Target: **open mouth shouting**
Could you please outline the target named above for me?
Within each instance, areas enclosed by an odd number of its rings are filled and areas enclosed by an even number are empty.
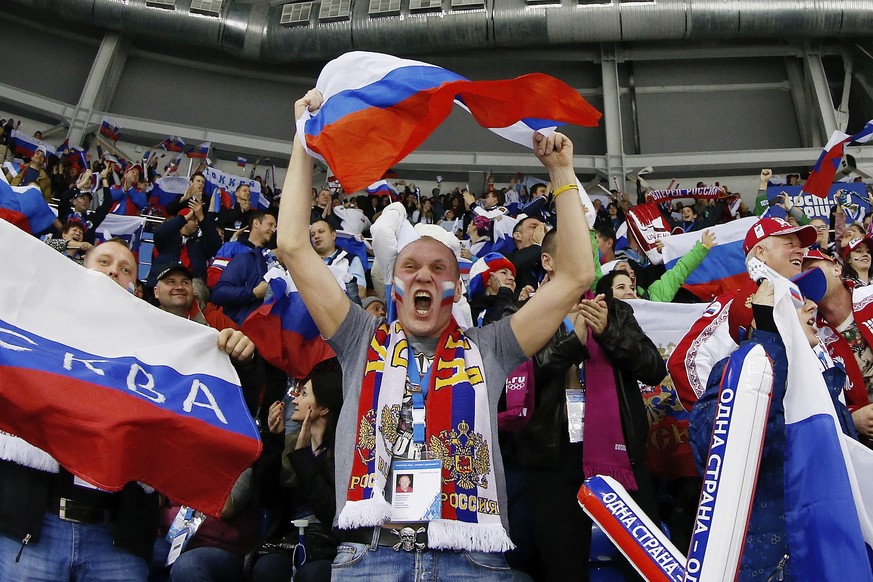
[[[427,316],[433,303],[433,298],[429,292],[422,290],[416,292],[414,296],[415,313],[422,317]]]

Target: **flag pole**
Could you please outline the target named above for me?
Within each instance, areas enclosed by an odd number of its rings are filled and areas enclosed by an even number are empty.
[[[193,158],[189,157],[189,163],[187,173],[187,177],[190,178],[192,169],[193,162]]]

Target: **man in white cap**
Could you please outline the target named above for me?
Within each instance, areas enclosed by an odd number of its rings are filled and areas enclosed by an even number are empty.
[[[682,404],[690,411],[694,403],[705,391],[709,373],[713,365],[734,350],[737,345],[728,332],[726,323],[730,304],[737,292],[730,292],[717,297],[675,348],[668,361],[668,369]],[[783,277],[790,278],[800,274],[805,250],[815,242],[818,234],[813,226],[793,226],[781,219],[768,217],[757,221],[749,230],[743,242],[743,249],[748,266],[752,259],[756,259]],[[748,285],[755,285],[750,278]]]

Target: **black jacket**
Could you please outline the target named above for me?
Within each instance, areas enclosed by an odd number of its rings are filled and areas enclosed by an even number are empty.
[[[555,468],[565,456],[561,453],[569,446],[565,392],[567,372],[571,365],[580,363],[589,358],[588,350],[575,333],[561,326],[547,344],[535,356],[535,407],[530,423],[520,431],[502,435],[501,445],[505,457],[528,467]],[[648,431],[648,422],[637,380],[652,385],[660,383],[666,375],[666,366],[656,346],[643,332],[633,316],[633,309],[624,301],[612,300],[609,306],[608,325],[603,334],[595,339],[613,364],[624,438],[633,469],[644,469]]]
[[[594,338],[609,358],[615,372],[615,379],[626,446],[634,470],[645,465],[645,451],[649,425],[638,381],[648,385],[658,385],[667,374],[664,361],[656,346],[643,332],[633,315],[633,308],[625,302],[618,300],[612,300],[609,305],[607,328],[601,336]]]
[[[29,543],[39,542],[44,515],[50,508],[51,500],[72,488],[72,475],[63,469],[57,474],[38,470],[23,466],[11,461],[0,460],[0,531],[21,541],[30,533]],[[100,495],[110,499],[113,507],[113,543],[118,546],[146,560],[151,559],[155,535],[158,525],[158,493],[147,494],[138,484],[130,482],[118,494],[100,493],[83,490],[83,495]]]
[[[146,285],[154,288],[159,274],[170,265],[179,262],[183,247],[181,229],[186,223],[185,216],[174,216],[161,224],[154,232],[154,242],[153,261]],[[189,238],[184,245],[187,249],[191,270],[196,278],[206,279],[207,262],[212,258],[221,246],[222,242],[216,229],[213,214],[207,212],[200,224],[201,235]]]

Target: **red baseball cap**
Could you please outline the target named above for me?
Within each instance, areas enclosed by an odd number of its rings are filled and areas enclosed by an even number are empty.
[[[824,253],[819,249],[808,249],[805,253],[802,260],[804,261],[809,260],[824,260],[828,261],[832,263],[836,263],[835,259],[829,255]]]
[[[771,236],[778,236],[796,233],[802,246],[808,247],[815,243],[817,236],[817,232],[814,227],[810,225],[800,226],[793,226],[786,221],[780,218],[767,217],[760,220],[751,227],[747,233],[743,243],[744,254],[748,255],[752,248],[758,243]]]
[[[869,251],[873,254],[873,240],[869,237],[863,237],[850,240],[842,250],[842,257],[848,257],[849,253],[857,249],[858,246],[863,243],[866,243]]]

